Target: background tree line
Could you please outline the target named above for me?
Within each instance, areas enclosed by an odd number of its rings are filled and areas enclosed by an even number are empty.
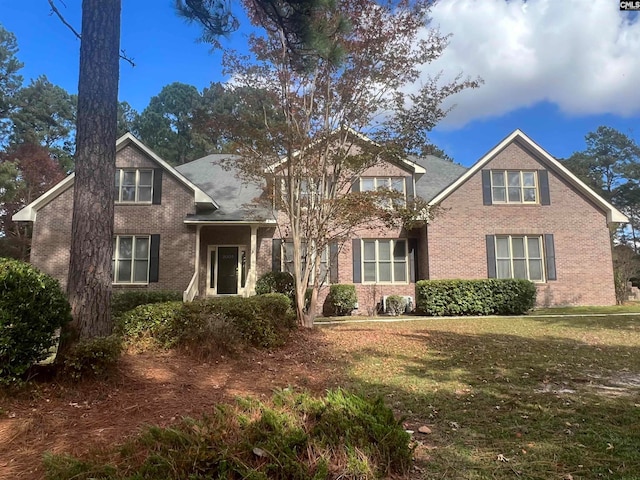
[[[638,285],[640,280],[640,147],[631,137],[608,126],[601,126],[585,135],[585,149],[574,153],[562,163],[589,186],[629,217],[629,225],[619,225],[617,229],[612,231],[612,240],[616,293],[619,303],[627,299],[627,283],[632,280]]]

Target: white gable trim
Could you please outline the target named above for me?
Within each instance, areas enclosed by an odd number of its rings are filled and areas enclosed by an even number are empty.
[[[198,187],[191,182],[174,168],[158,156],[130,133],[127,133],[119,138],[116,144],[116,153],[132,143],[133,144],[171,174],[194,193],[194,202],[199,205],[210,205],[218,209],[219,205],[208,195]],[[75,174],[73,172],[63,180],[29,204],[14,214],[12,218],[15,221],[29,221],[34,222],[36,218],[38,210],[47,204],[65,191],[73,186]]]
[[[564,165],[549,154],[520,130],[517,129],[475,163],[472,167],[449,186],[432,199],[429,205],[433,206],[440,203],[480,170],[488,163],[502,150],[508,145],[518,139],[525,143],[534,150],[549,167],[571,184],[586,197],[605,211],[607,215],[607,223],[628,223],[630,219],[599,195],[565,167]]]
[[[74,175],[76,174],[72,173],[49,190],[14,214],[12,218],[13,221],[35,221],[38,210],[42,207],[73,186]]]

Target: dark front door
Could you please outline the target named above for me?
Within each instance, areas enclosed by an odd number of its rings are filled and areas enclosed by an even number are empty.
[[[218,273],[216,294],[238,294],[238,247],[218,247]]]

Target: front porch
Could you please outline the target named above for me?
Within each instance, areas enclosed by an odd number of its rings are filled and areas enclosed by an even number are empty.
[[[234,295],[249,296],[255,294],[255,286],[259,272],[269,268],[268,258],[258,255],[260,249],[270,253],[270,241],[275,231],[273,222],[265,221],[260,223],[240,222],[209,222],[195,223],[195,249],[196,253],[194,273],[188,287],[183,294],[183,301],[191,301],[197,297],[225,295]],[[260,263],[260,257],[267,261],[263,267]]]

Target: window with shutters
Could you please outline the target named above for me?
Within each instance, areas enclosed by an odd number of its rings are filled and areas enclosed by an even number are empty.
[[[408,252],[406,240],[381,239],[362,239],[362,268],[363,276],[362,278],[364,283],[407,283],[408,279]]]
[[[538,186],[538,176],[536,171],[491,170],[491,191],[492,203],[523,204],[533,204],[538,203],[539,199]]]
[[[144,284],[149,283],[150,245],[150,236],[115,236],[112,261],[112,278],[114,283],[119,284],[132,284],[137,283]]]
[[[285,271],[295,275],[293,259],[293,241],[282,242],[281,271]],[[329,248],[327,245],[321,252],[319,275],[320,283],[329,283]],[[307,259],[313,262],[313,252],[308,253],[307,251],[306,242],[302,244],[302,263],[301,267],[304,271]],[[315,284],[315,272],[311,271],[310,284]]]
[[[116,169],[115,178],[115,199],[116,203],[152,203],[153,197],[153,177],[154,171],[151,169]]]
[[[536,282],[541,282],[545,281],[543,247],[542,236],[496,236],[495,241],[496,277],[506,279],[512,278],[523,279],[527,279]]]
[[[387,190],[397,194],[397,198],[390,199],[384,201],[383,207],[388,208],[395,206],[403,207],[406,203],[406,181],[405,177],[360,177],[360,192]]]

